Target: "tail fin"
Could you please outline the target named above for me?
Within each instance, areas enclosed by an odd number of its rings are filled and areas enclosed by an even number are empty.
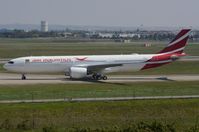
[[[159,52],[159,54],[163,54],[162,53],[166,54],[175,53],[179,53],[179,54],[183,53],[183,51],[187,43],[187,41],[189,37],[189,31],[190,33],[191,29],[182,29],[176,36],[168,45],[168,46],[164,48],[164,49]]]

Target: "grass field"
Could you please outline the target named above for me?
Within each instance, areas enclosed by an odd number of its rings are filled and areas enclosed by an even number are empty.
[[[0,105],[0,123],[1,125],[0,130],[16,131],[20,131],[24,130],[29,131],[43,131],[47,129],[53,131],[65,131],[73,128],[73,130],[76,128],[90,128],[90,130],[99,129],[110,129],[115,131],[120,129],[125,128],[131,124],[142,122],[151,122],[156,121],[165,124],[172,124],[173,128],[177,131],[184,131],[193,127],[198,124],[199,114],[199,99],[191,99],[189,100],[166,100],[134,101],[112,102],[100,102],[70,103],[56,103],[34,104],[8,104]],[[162,132],[161,131],[160,127],[158,132]]]
[[[3,58],[12,58],[24,56],[39,55],[86,55],[107,54],[121,54],[142,53],[155,53],[159,51],[165,46],[163,43],[167,44],[165,43],[167,42],[149,42],[153,44],[151,47],[146,47],[142,46],[147,42],[137,42],[127,43],[105,42],[85,42],[71,43],[62,41],[54,40],[46,39],[48,40],[38,39],[39,40],[31,39],[0,39],[0,57]],[[189,44],[186,49],[186,53],[192,55],[199,55],[199,45],[197,44]]]
[[[57,103],[29,104],[0,104],[0,131],[49,131],[62,131],[74,128],[107,129],[113,130],[115,131],[140,122],[145,122],[149,123],[156,121],[165,124],[172,124],[179,131],[185,131],[191,128],[198,128],[199,131],[199,99],[179,100],[172,100],[154,100],[111,102],[100,102],[70,103]],[[120,83],[116,84],[108,83],[82,84],[72,84],[20,85],[0,85],[0,100],[25,99],[46,99],[86,97],[108,97],[131,96],[152,96],[181,95],[199,95],[199,82],[195,81],[191,82],[182,82],[168,81],[166,82],[131,83]],[[142,45],[146,42],[120,43],[109,42],[77,43],[70,43],[62,41],[53,40],[12,39],[0,39],[0,58],[13,58],[22,56],[37,55],[53,55],[102,54],[118,54],[141,53],[156,53],[164,47],[163,42],[151,42],[153,47],[145,47]],[[162,74],[160,75],[175,74],[199,74],[199,62],[177,62],[158,68],[140,72],[116,73],[114,74],[127,74],[136,75],[138,74],[147,75]],[[199,55],[199,44],[189,44],[186,49],[186,53],[193,55]],[[1,64],[0,66],[0,72],[5,72]]]
[[[199,93],[199,82],[195,81],[196,82],[175,82],[170,81],[166,82],[159,82],[137,83],[121,83],[117,84],[105,83],[83,84],[79,85],[80,84],[53,84],[39,85],[41,84],[35,85],[13,85],[0,86],[0,100],[26,99],[46,99],[67,98],[92,97],[105,97],[138,96],[156,96],[177,95],[198,95]]]

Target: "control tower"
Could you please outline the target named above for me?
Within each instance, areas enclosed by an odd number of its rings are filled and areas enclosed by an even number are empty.
[[[48,22],[44,21],[41,21],[41,32],[48,32]]]

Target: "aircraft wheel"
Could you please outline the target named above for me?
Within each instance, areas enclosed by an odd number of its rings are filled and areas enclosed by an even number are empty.
[[[96,80],[96,75],[94,73],[92,76],[92,79]]]
[[[100,74],[93,74],[92,77],[94,80],[99,80],[103,79],[103,76]]]
[[[103,76],[102,78],[103,80],[107,80],[107,76]]]
[[[101,80],[102,78],[102,76],[98,76],[97,79],[97,80]]]

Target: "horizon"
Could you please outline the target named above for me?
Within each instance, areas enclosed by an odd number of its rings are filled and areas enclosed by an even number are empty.
[[[90,25],[69,25],[53,24],[49,24],[49,22],[48,21],[49,29],[50,30],[64,30],[68,28],[74,30],[72,29],[79,30],[111,30],[109,31],[117,30],[115,31],[120,30],[126,31],[130,30],[131,31],[139,29],[142,30],[149,30],[153,31],[162,30],[168,31],[175,30],[180,30],[184,28],[188,28],[194,30],[199,30],[199,27],[186,27],[162,26],[108,26]],[[15,29],[24,30],[40,30],[40,23],[36,24],[29,24],[15,23],[13,24],[0,24],[0,29],[6,29],[11,30]]]

